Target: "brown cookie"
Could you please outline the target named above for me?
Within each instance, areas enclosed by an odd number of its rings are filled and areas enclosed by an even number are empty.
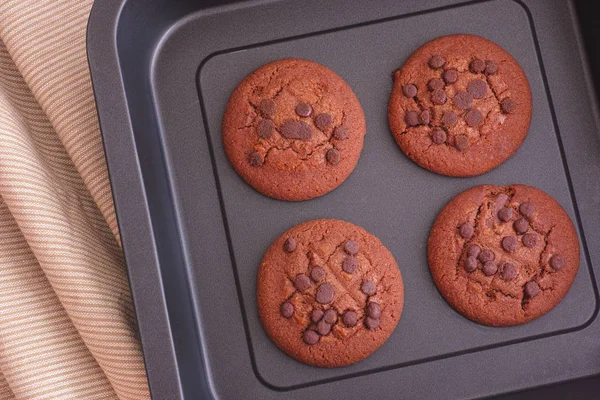
[[[533,320],[549,311],[559,303],[571,287],[579,267],[579,244],[575,229],[569,217],[561,206],[551,197],[537,188],[523,185],[501,186],[478,186],[461,193],[449,202],[440,213],[431,230],[428,243],[428,260],[433,279],[440,292],[452,307],[471,320],[485,325],[498,326],[518,325]]]
[[[265,330],[272,340],[287,354],[305,363],[322,367],[336,367],[348,365],[366,358],[384,343],[397,325],[402,312],[404,295],[402,277],[392,254],[378,239],[360,227],[344,221],[320,219],[306,222],[295,226],[278,238],[265,253],[258,272],[257,285],[258,310]]]
[[[307,200],[325,194],[339,186],[350,174],[356,165],[362,149],[366,126],[363,110],[351,88],[333,71],[317,63],[296,59],[283,59],[266,64],[254,71],[239,84],[230,97],[223,119],[222,132],[225,151],[234,169],[247,183],[265,195],[282,200]]]
[[[394,84],[388,107],[388,116],[390,128],[398,145],[409,158],[421,166],[434,172],[450,176],[472,176],[484,173],[498,166],[516,152],[526,136],[530,124],[532,109],[530,88],[525,74],[513,57],[496,44],[481,37],[461,34],[441,37],[425,44],[411,55],[400,70],[394,71]],[[418,120],[414,115],[429,114],[428,120]]]

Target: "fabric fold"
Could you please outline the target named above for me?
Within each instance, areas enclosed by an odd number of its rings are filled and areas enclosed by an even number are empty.
[[[0,336],[0,368],[10,381],[10,389],[5,380],[5,396],[2,395],[2,383],[0,380],[0,399],[54,399],[58,400],[85,399],[118,399],[105,375],[88,350],[66,313],[20,231],[5,203],[0,198],[0,236],[3,240],[3,249],[0,253]]]
[[[0,174],[0,327],[0,393],[7,392],[8,399],[89,398],[150,399],[149,392],[116,222],[85,53],[85,30],[92,1],[64,0],[8,0],[0,3]]]
[[[93,0],[9,0],[0,2],[0,36],[29,88],[48,118],[80,175],[114,235],[120,241],[101,138],[87,60],[86,43],[86,27]]]

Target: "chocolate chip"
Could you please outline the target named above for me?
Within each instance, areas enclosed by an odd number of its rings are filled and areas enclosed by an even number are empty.
[[[309,124],[303,121],[298,121],[299,131],[299,135],[298,139],[301,140],[306,141],[311,139],[312,137],[312,129]]]
[[[477,126],[482,122],[483,118],[483,116],[480,111],[476,109],[473,109],[468,111],[465,115],[465,120],[468,126],[473,127]]]
[[[300,291],[304,291],[311,287],[312,285],[310,279],[304,274],[298,274],[294,280],[294,284],[296,288]]]
[[[498,65],[494,62],[490,60],[486,60],[485,62],[486,66],[484,72],[487,75],[492,75],[497,73],[498,69]]]
[[[524,292],[526,297],[531,298],[532,298],[538,295],[541,291],[539,286],[536,282],[532,281],[525,283]]]
[[[446,133],[443,129],[439,128],[433,128],[431,136],[432,142],[439,145],[445,143],[447,137]]]
[[[307,103],[300,103],[295,107],[295,111],[298,116],[303,117],[309,117],[312,113],[312,107]]]
[[[356,258],[352,256],[346,256],[342,263],[342,267],[343,271],[350,274],[354,274],[355,273],[358,266],[358,262]]]
[[[494,261],[495,259],[495,255],[493,251],[489,250],[485,249],[487,250],[482,250],[479,254],[478,259],[481,263],[485,263],[489,261]]]
[[[343,323],[347,326],[351,327],[356,325],[358,318],[356,312],[349,310],[345,312],[344,313],[342,319]]]
[[[503,238],[501,244],[503,249],[507,252],[511,253],[517,250],[518,244],[517,238],[513,236],[508,236]]]
[[[292,253],[296,249],[297,245],[297,241],[294,238],[290,237],[286,239],[283,245],[283,249],[288,253]]]
[[[322,310],[318,309],[314,309],[311,313],[311,321],[314,323],[316,323],[320,321],[323,317],[324,313]]]
[[[271,118],[274,116],[276,108],[275,102],[272,100],[268,99],[264,99],[260,101],[259,106],[259,110],[260,112],[264,117]]]
[[[517,234],[522,234],[528,231],[529,225],[528,221],[524,218],[518,218],[513,224],[513,228]]]
[[[430,92],[431,91],[439,90],[444,89],[445,85],[444,81],[440,78],[433,78],[428,81],[428,82],[427,86]]]
[[[324,318],[323,316],[324,321],[330,324],[334,324],[337,320],[337,313],[332,309],[327,309],[329,310],[325,311]]]
[[[473,98],[478,99],[485,97],[488,87],[487,89],[487,84],[483,81],[479,79],[473,79],[468,83],[467,88],[467,92],[472,95]]]
[[[441,105],[445,104],[447,100],[447,96],[444,90],[440,89],[441,90],[435,90],[432,92],[431,99],[432,103],[436,104],[437,105]]]
[[[468,272],[472,272],[476,270],[478,265],[477,260],[474,256],[468,256],[465,261],[464,265],[464,269]]]
[[[330,114],[324,113],[320,113],[315,117],[314,121],[315,125],[319,130],[323,131],[327,129],[331,124],[333,120],[332,116]]]
[[[333,134],[334,134],[334,138],[338,140],[344,140],[348,138],[349,137],[348,132],[346,128],[342,126],[339,126],[335,128]]]
[[[480,246],[476,245],[470,245],[467,251],[467,255],[470,256],[472,256],[476,258],[478,257],[481,251],[481,250]]]
[[[380,324],[380,320],[369,317],[368,316],[365,320],[365,325],[368,329],[373,330],[377,328]]]
[[[522,240],[523,243],[526,247],[531,248],[535,247],[537,243],[537,235],[533,233],[527,233],[523,235]]]
[[[469,67],[470,71],[474,73],[480,73],[484,71],[486,66],[485,62],[483,60],[479,59],[475,59],[470,62]]]
[[[454,97],[454,102],[457,107],[464,110],[471,108],[473,98],[471,94],[467,92],[461,91],[462,92],[457,92]]]
[[[550,258],[549,262],[550,266],[555,270],[559,270],[564,267],[565,263],[565,258],[560,255],[554,255]]]
[[[293,315],[294,311],[294,305],[289,302],[284,302],[280,307],[280,311],[282,316],[286,318],[290,318]]]
[[[369,280],[364,280],[361,286],[361,291],[365,294],[369,296],[375,295],[377,290],[376,286],[373,282]]]
[[[502,113],[507,114],[509,114],[515,111],[517,107],[516,103],[511,99],[509,98],[505,98],[500,102],[500,106]]]
[[[402,86],[402,90],[405,97],[412,98],[416,96],[418,92],[417,87],[413,84],[406,84]]]
[[[368,317],[370,317],[374,319],[379,319],[381,314],[381,308],[379,304],[375,302],[369,302],[367,305],[367,313]]]
[[[331,331],[331,324],[326,323],[324,320],[321,320],[317,325],[317,331],[321,336],[325,336],[329,334]]]
[[[534,211],[534,207],[532,203],[528,202],[523,202],[525,203],[520,204],[519,208],[519,212],[523,215],[527,217],[531,217],[532,216]]]
[[[512,208],[504,207],[498,211],[498,218],[503,222],[507,222],[512,218],[513,214],[513,210]]]
[[[281,135],[287,138],[296,139],[299,135],[299,126],[298,121],[292,120],[286,120],[282,125],[280,128]]]
[[[264,119],[258,123],[257,128],[257,133],[260,138],[266,139],[270,138],[273,134],[275,130],[275,125],[272,120]]]
[[[429,124],[430,120],[430,112],[427,110],[423,110],[425,111],[422,111],[419,117],[419,123],[422,124],[426,125]]]
[[[331,330],[331,324],[327,323],[323,318],[322,320],[318,322],[317,327],[317,331],[320,335],[325,336],[329,334]]]
[[[489,261],[485,263],[482,268],[483,273],[487,276],[490,276],[495,275],[498,269],[497,265],[492,261]]]
[[[334,295],[334,289],[332,285],[327,283],[324,283],[319,286],[316,292],[316,293],[315,297],[318,302],[322,304],[327,304],[333,301]]]
[[[471,223],[467,222],[465,222],[459,226],[459,232],[462,238],[468,239],[472,237],[474,233],[474,227]]]
[[[419,113],[415,111],[410,111],[406,112],[404,120],[408,126],[415,126],[419,125]]]
[[[280,129],[281,135],[289,139],[294,139],[306,141],[311,139],[312,135],[312,131],[310,126],[306,122],[302,121],[290,120],[286,120],[282,125]]]
[[[352,240],[349,240],[345,242],[344,246],[344,250],[347,254],[351,255],[355,255],[359,252],[360,246],[357,242]]]
[[[318,334],[318,333],[313,330],[306,330],[303,335],[303,339],[304,343],[308,345],[312,345],[316,344],[319,340],[320,338]]]
[[[434,55],[429,59],[428,64],[431,68],[436,69],[442,68],[446,62],[444,58],[439,55]]]
[[[341,158],[341,153],[336,149],[334,148],[330,148],[326,153],[326,159],[329,164],[336,165],[340,162]]]
[[[505,281],[509,281],[513,279],[517,276],[517,272],[516,269],[513,264],[509,262],[505,262],[501,267],[500,277]]]
[[[444,71],[443,75],[443,79],[446,84],[451,84],[456,82],[458,78],[458,72],[456,69],[452,68],[445,71]]]
[[[260,166],[264,163],[264,159],[263,158],[258,152],[254,151],[255,152],[251,152],[248,156],[248,161],[251,166],[256,167]]]
[[[500,193],[496,196],[495,197],[494,206],[496,213],[502,208],[509,198],[510,197],[506,194],[504,193]]]
[[[458,116],[456,112],[452,111],[447,111],[443,113],[442,121],[443,125],[448,126],[452,126],[456,124],[458,120]]]
[[[467,136],[463,134],[462,135],[458,135],[455,140],[455,146],[459,151],[463,151],[467,149],[469,146],[469,140]]]
[[[324,279],[326,274],[324,269],[318,266],[312,268],[311,273],[311,279],[316,282],[320,282]]]

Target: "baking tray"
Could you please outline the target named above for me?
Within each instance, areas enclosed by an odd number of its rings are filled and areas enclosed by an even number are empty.
[[[88,33],[88,55],[122,237],[152,394],[155,399],[188,398],[260,399],[281,398],[482,398],[600,373],[600,330],[597,276],[600,272],[600,149],[597,112],[572,5],[562,1],[361,1],[355,0],[230,2],[97,0],[92,11]],[[580,270],[571,291],[554,311],[529,324],[508,328],[488,328],[463,319],[444,302],[431,281],[426,262],[426,241],[431,224],[442,206],[461,190],[483,183],[498,184],[523,183],[537,186],[557,199],[575,222],[582,246]],[[370,358],[346,368],[322,369],[301,364],[280,352],[262,330],[255,303],[256,270],[263,252],[280,233],[298,222],[322,217],[344,219],[362,226],[380,238],[396,257],[406,283],[405,311],[397,328],[387,342]],[[386,106],[392,84],[391,74],[416,48],[432,38],[453,33],[475,33],[499,43],[517,59],[529,77],[533,98],[533,117],[529,135],[516,155],[492,172],[479,177],[458,179],[436,175],[415,165],[397,148],[387,127]],[[355,171],[341,187],[318,199],[294,203],[277,201],[258,194],[237,176],[224,156],[219,125],[229,94],[245,75],[266,62],[285,57],[307,58],[332,68],[351,85],[366,112],[367,132],[363,153]]]

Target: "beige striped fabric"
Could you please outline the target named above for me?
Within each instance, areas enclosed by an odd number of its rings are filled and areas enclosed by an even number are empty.
[[[0,280],[2,281],[0,299],[0,317],[1,347],[0,367],[10,381],[11,389],[16,398],[38,399],[47,398],[77,399],[82,398],[102,398],[109,393],[114,397],[108,380],[85,345],[48,281],[7,206],[3,202],[0,206],[0,236],[3,241],[3,248],[0,254]]]
[[[0,0],[0,399],[149,399],[149,393],[120,244],[87,63],[85,44],[85,31],[92,2],[85,0]]]

